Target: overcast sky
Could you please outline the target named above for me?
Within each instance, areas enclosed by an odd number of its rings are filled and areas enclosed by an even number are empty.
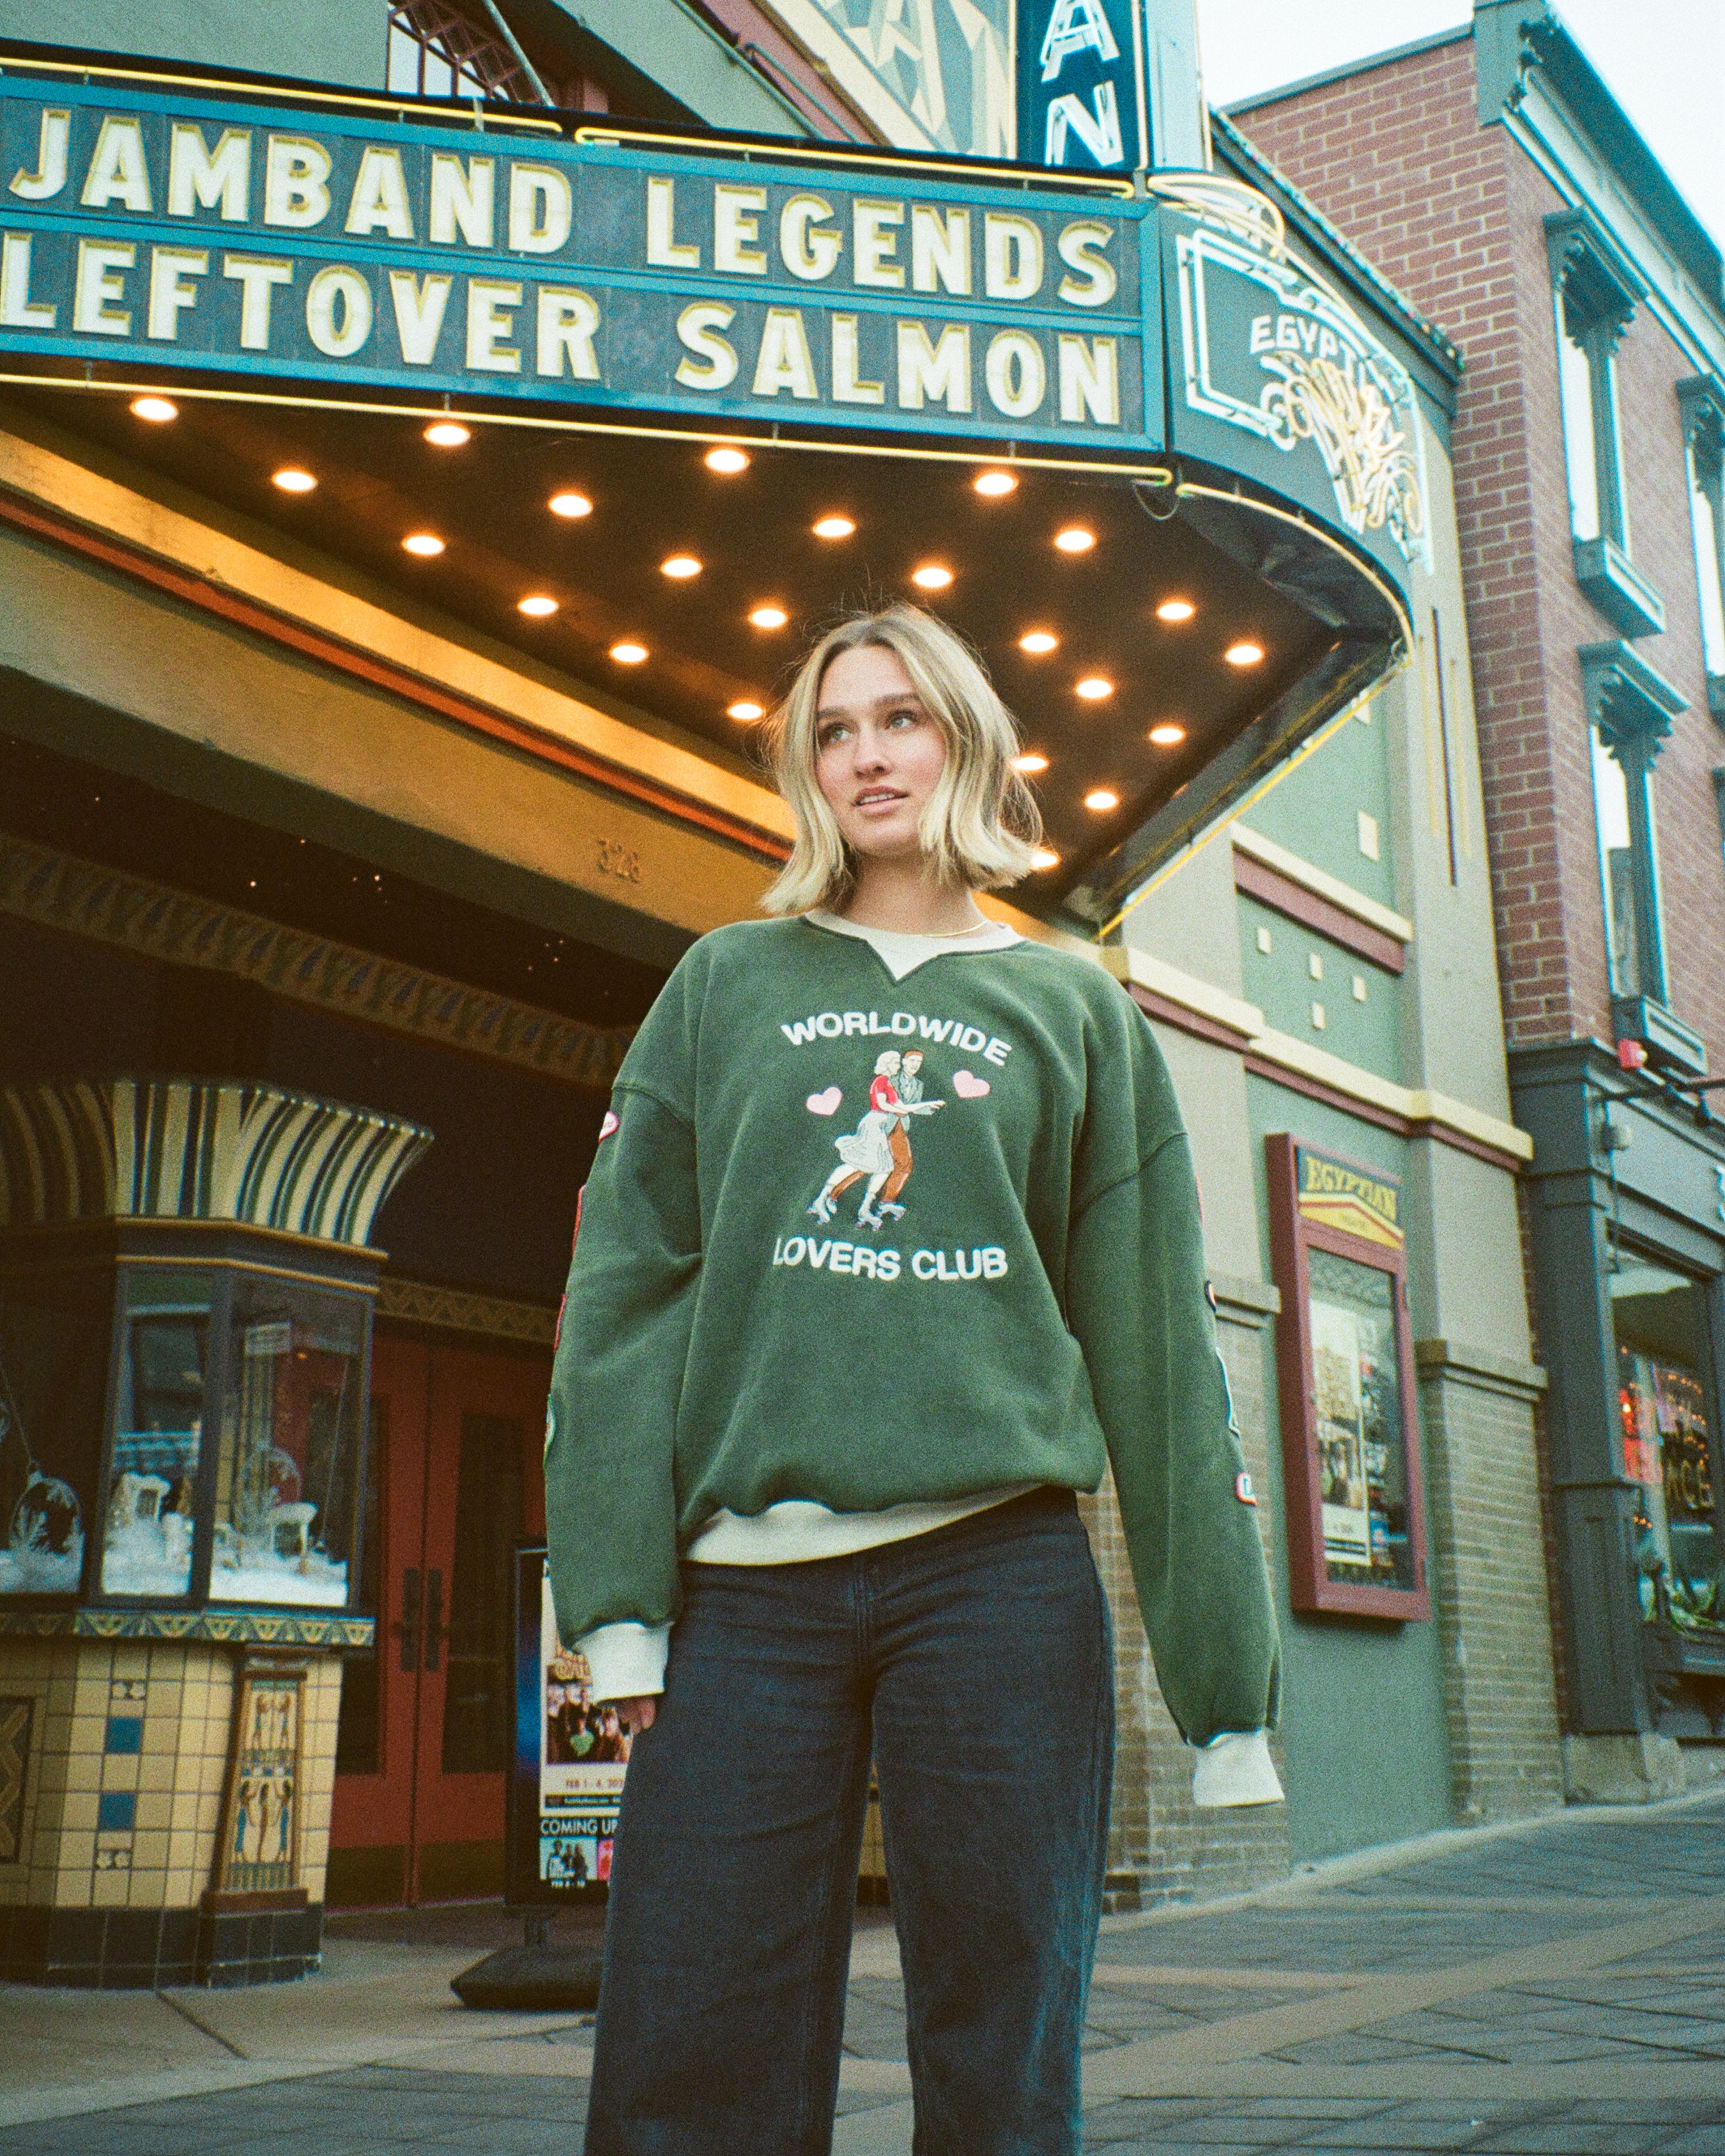
[[[1558,0],[1558,12],[1680,190],[1716,239],[1725,246],[1725,157],[1719,145],[1725,117],[1725,0]],[[1466,23],[1472,13],[1467,0],[1198,0],[1205,90],[1211,103],[1223,105]]]

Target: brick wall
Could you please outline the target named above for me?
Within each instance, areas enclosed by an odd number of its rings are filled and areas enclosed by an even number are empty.
[[[1544,216],[1567,205],[1502,126],[1478,125],[1471,39],[1466,37],[1240,115],[1241,127],[1462,350],[1466,362],[1452,445],[1506,1024],[1512,1047],[1587,1034],[1610,1039],[1601,900],[1577,648],[1615,636],[1574,583]],[[1666,603],[1667,630],[1635,648],[1691,700],[1655,773],[1672,1007],[1708,1040],[1716,1061],[1725,1048],[1725,880],[1712,772],[1725,745],[1707,714],[1676,382],[1693,370],[1644,305],[1619,350],[1619,376],[1632,557]]]
[[[1445,1342],[1420,1342],[1421,1403],[1433,1544],[1430,1581],[1441,1648],[1455,1815],[1462,1824],[1524,1815],[1548,1810],[1563,1802],[1562,1763],[1553,1682],[1541,1490],[1532,1402],[1527,1388],[1438,1354]]]

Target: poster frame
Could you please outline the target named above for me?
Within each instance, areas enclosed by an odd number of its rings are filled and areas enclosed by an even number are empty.
[[[545,1722],[542,1710],[542,1597],[549,1592],[545,1573],[547,1545],[542,1541],[516,1544],[512,1597],[515,1686],[506,1817],[505,1903],[510,1908],[536,1909],[601,1906],[609,1898],[605,1881],[593,1878],[575,1886],[549,1883],[541,1877],[538,1861]]]
[[[1284,1474],[1284,1504],[1290,1602],[1295,1611],[1427,1622],[1431,1615],[1415,1368],[1408,1304],[1405,1235],[1400,1225],[1400,1178],[1283,1132],[1266,1137],[1273,1279],[1281,1296],[1277,1353]],[[1324,1548],[1310,1296],[1310,1252],[1327,1251],[1389,1276],[1400,1405],[1412,1586],[1399,1589],[1331,1579]],[[1301,1156],[1330,1164],[1394,1196],[1394,1218],[1373,1235],[1351,1233],[1315,1218],[1301,1203]]]

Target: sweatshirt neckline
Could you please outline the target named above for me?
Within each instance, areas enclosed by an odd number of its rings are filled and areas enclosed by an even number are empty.
[[[867,943],[896,980],[901,980],[921,965],[937,957],[977,952],[992,952],[1010,948],[1025,939],[1005,922],[993,924],[990,933],[942,936],[911,932],[893,932],[850,921],[818,907],[800,917],[816,929]]]

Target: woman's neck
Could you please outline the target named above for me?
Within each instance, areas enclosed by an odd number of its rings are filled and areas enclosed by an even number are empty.
[[[942,936],[965,933],[986,919],[967,886],[937,881],[924,860],[899,861],[865,860],[859,863],[856,883],[850,900],[839,910],[840,917],[860,926],[892,932]]]

